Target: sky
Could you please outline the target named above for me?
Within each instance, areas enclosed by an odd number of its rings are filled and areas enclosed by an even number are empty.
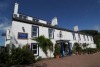
[[[40,18],[45,20],[49,22],[51,22],[51,20],[55,17],[59,18],[58,19],[58,26],[64,28],[68,29],[73,30],[73,28],[76,24],[77,26],[78,24],[79,30],[96,30],[100,31],[100,0],[0,0],[0,36],[3,33],[5,33],[7,28],[10,28],[12,19],[12,15],[14,10],[14,5],[16,1],[19,5],[19,8],[18,13],[24,14],[30,16]],[[5,37],[1,36],[0,37],[0,45],[4,45]]]

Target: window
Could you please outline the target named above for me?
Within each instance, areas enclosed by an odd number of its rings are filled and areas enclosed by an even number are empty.
[[[87,35],[87,39],[89,42],[89,37]]]
[[[32,26],[32,37],[38,37],[38,27],[36,26]]]
[[[92,35],[91,37],[91,42],[92,40]]]
[[[37,43],[31,43],[31,48],[34,54],[37,55],[38,55],[38,48],[39,50]]]
[[[62,36],[62,31],[60,31],[59,35],[60,39],[63,35]]]
[[[51,28],[49,28],[49,38],[54,38],[54,30]]]
[[[73,34],[73,40],[76,40],[75,33],[71,33]]]
[[[85,35],[83,35],[84,39],[85,42],[86,40]]]
[[[78,34],[78,37],[80,41],[81,39],[80,34]]]

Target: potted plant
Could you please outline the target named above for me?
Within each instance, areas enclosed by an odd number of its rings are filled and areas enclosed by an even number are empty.
[[[61,48],[59,44],[55,44],[55,48],[54,55],[55,58],[60,58],[61,52],[60,53],[60,48]]]
[[[80,55],[82,51],[82,49],[79,43],[74,43],[74,48],[73,46],[74,54],[75,52],[77,56],[77,53]]]

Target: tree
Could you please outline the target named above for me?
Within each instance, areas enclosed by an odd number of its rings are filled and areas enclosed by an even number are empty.
[[[47,56],[48,52],[47,54],[48,49],[49,51],[53,51],[53,44],[51,40],[47,38],[44,37],[46,36],[39,36],[41,37],[33,38],[31,39],[37,41],[40,48],[42,49],[46,56]]]

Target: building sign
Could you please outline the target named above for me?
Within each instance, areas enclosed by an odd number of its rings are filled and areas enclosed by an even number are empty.
[[[19,31],[18,35],[18,39],[28,39],[28,33],[20,33]]]

